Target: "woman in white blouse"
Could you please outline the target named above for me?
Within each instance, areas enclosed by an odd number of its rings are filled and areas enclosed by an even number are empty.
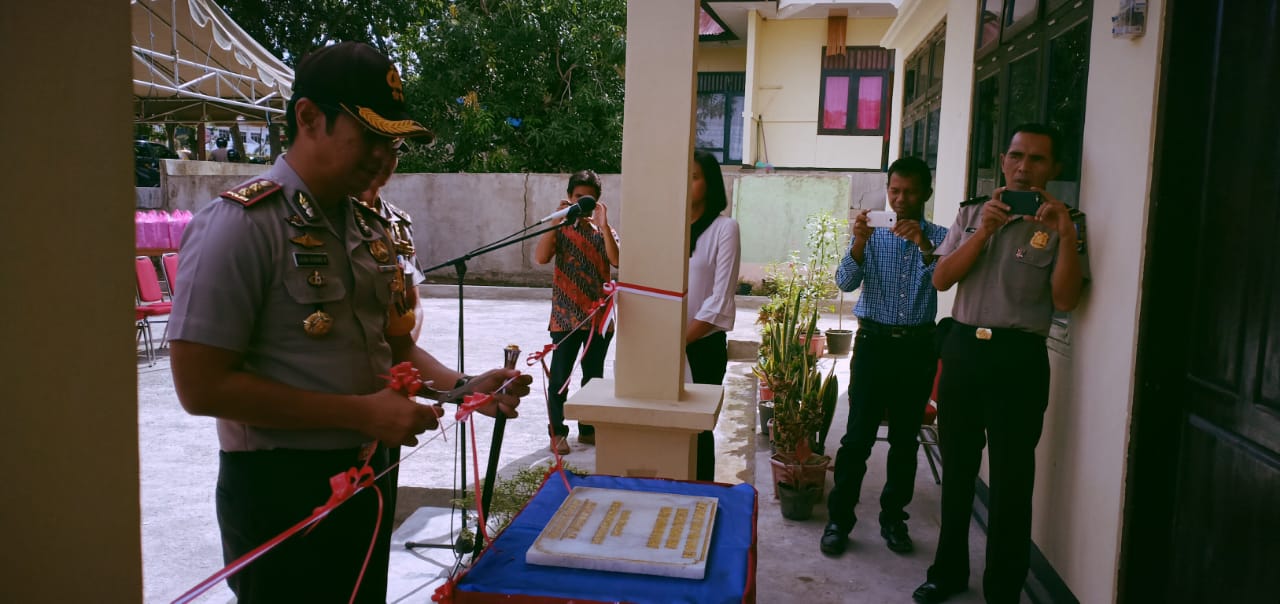
[[[740,259],[739,225],[731,218],[719,215],[727,208],[726,192],[719,163],[713,155],[704,151],[695,151],[689,196],[692,203],[687,303],[686,352],[691,382],[701,384],[722,385],[728,362],[726,332],[733,329],[736,311],[734,296],[738,279]],[[698,435],[696,479],[706,481],[714,480],[714,442],[711,430]]]

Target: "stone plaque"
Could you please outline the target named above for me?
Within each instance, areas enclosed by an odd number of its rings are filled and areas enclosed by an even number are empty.
[[[704,576],[717,506],[717,498],[676,494],[580,487],[575,487],[526,553],[526,562],[530,564],[665,576],[701,580]]]

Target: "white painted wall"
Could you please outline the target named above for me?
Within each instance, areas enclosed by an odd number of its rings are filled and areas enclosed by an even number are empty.
[[[1051,355],[1053,400],[1046,421],[1046,437],[1039,448],[1034,539],[1082,602],[1114,601],[1123,517],[1125,467],[1135,383],[1138,315],[1145,256],[1165,2],[1154,0],[1148,3],[1147,35],[1135,40],[1112,38],[1110,28],[1115,5],[1095,1],[1082,165],[1081,208],[1088,216],[1092,279],[1082,306],[1072,314],[1072,358]]]
[[[1146,36],[1135,40],[1111,38],[1110,15],[1115,3],[1095,2],[1079,206],[1088,216],[1092,277],[1081,306],[1072,314],[1070,358],[1051,352],[1051,401],[1038,454],[1033,539],[1081,602],[1109,602],[1115,599],[1120,542],[1123,525],[1124,475],[1133,397],[1139,308],[1148,217],[1164,2],[1150,1]],[[973,81],[972,52],[976,34],[976,13],[970,0],[951,0],[947,8],[947,28],[935,217],[940,224],[951,224],[965,193]],[[939,22],[934,11],[923,10],[931,1],[921,0],[913,13],[911,2],[904,2],[903,15],[916,20],[894,26],[893,40],[904,48],[900,60]],[[948,315],[954,298],[951,292],[940,295],[940,316]]]

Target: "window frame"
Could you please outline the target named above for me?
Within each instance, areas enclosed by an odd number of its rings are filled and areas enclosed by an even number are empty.
[[[940,117],[942,85],[942,77],[934,79],[933,74],[942,70],[945,57],[946,19],[943,19],[910,54],[905,63],[918,65],[915,94],[908,98],[905,94],[901,113],[902,119],[901,139],[899,156],[905,157],[909,155],[919,157],[929,163],[931,169],[936,169],[936,152],[933,161],[929,161],[929,143],[928,136],[932,120],[941,119],[932,117],[936,111]],[[908,141],[908,125],[912,139]],[[936,54],[940,48],[943,54]]]
[[[866,136],[887,137],[890,127],[893,78],[894,50],[879,47],[861,46],[845,46],[846,59],[853,53],[864,51],[883,53],[881,57],[887,57],[887,65],[882,69],[876,69],[845,67],[827,67],[826,46],[822,50],[822,60],[819,78],[819,89],[816,126],[818,135],[829,136]],[[844,76],[849,78],[849,93],[846,100],[846,123],[844,128],[826,128],[823,124],[828,77],[837,77]],[[881,77],[879,123],[877,128],[869,129],[861,129],[857,127],[857,106],[859,98],[860,83],[862,77]]]
[[[695,148],[713,153],[720,153],[721,165],[743,165],[744,149],[738,149],[739,158],[730,160],[734,117],[731,113],[732,98],[740,99],[745,108],[745,85],[711,85],[710,82],[723,82],[739,79],[745,83],[745,72],[699,72],[695,103],[695,113],[699,101],[704,96],[723,95],[725,104],[724,126],[721,147],[700,147],[696,146],[697,136],[697,126],[695,118]],[[740,143],[745,141],[745,132],[740,138]],[[740,121],[737,126],[742,129]],[[709,84],[704,86],[704,81]]]

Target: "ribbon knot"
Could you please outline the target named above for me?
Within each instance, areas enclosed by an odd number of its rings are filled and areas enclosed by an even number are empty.
[[[389,375],[379,376],[388,380],[388,387],[410,398],[416,395],[423,386],[420,372],[410,362],[406,361],[398,364],[391,368]]]
[[[492,394],[482,393],[474,393],[463,396],[463,401],[458,407],[455,417],[456,421],[465,421],[474,411],[490,402],[493,398]]]

